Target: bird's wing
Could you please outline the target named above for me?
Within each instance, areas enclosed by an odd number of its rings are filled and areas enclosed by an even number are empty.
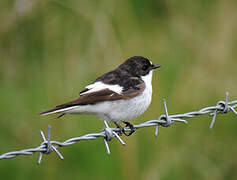
[[[91,92],[92,90],[93,92],[108,88],[109,89],[116,92],[116,93],[120,94],[123,89],[121,86],[119,86],[121,79],[121,78],[122,73],[119,71],[114,70],[116,71],[111,71],[107,73],[106,73],[99,77],[91,84],[87,86],[86,86],[84,90],[80,92],[80,95]]]
[[[65,110],[71,109],[72,107],[82,105],[95,104],[100,102],[109,101],[113,101],[123,99],[128,99],[136,96],[142,92],[145,88],[145,84],[141,79],[137,78],[129,78],[123,81],[125,82],[123,83],[127,84],[126,88],[122,88],[121,86],[117,85],[110,85],[99,82],[94,82],[96,83],[87,86],[85,90],[81,92],[79,97],[75,100],[64,104],[59,105],[54,108],[44,112],[40,113],[40,115],[44,115],[58,112],[62,112]]]

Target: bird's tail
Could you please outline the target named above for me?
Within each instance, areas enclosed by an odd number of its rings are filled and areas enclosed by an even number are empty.
[[[48,110],[40,113],[39,115],[41,116],[46,115],[57,113],[62,113],[63,114],[67,111],[76,107],[65,107],[55,106],[57,107]],[[60,116],[61,118],[61,115]]]
[[[72,109],[76,107],[78,107],[76,106],[80,104],[77,104],[78,99],[75,100],[70,102],[69,102],[59,105],[58,105],[54,108],[50,109],[39,114],[41,116],[51,114],[58,113],[63,114],[67,113],[67,111]],[[61,117],[61,116],[62,115],[58,116]]]

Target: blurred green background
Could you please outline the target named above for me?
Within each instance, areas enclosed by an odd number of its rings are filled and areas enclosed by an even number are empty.
[[[44,1],[40,0],[1,0],[0,5],[0,126],[0,153],[37,146],[41,143],[40,129],[47,131],[47,125],[52,124],[52,139],[60,141],[87,133],[100,131],[103,127],[103,122],[91,115],[67,115],[60,119],[53,115],[39,118],[38,113],[59,104],[76,98],[85,85],[95,80],[96,77],[116,67],[130,56],[141,55],[150,59],[155,63],[162,64],[162,68],[154,72],[153,79],[153,100],[149,108],[143,115],[132,122],[136,124],[150,119],[154,119],[164,113],[162,105],[162,97],[166,97],[169,113],[173,114],[187,112],[216,104],[218,100],[223,100],[226,90],[230,95],[230,100],[237,100],[237,90],[236,72],[237,64],[237,5],[236,0],[182,0],[162,0],[158,1],[128,0],[89,0],[85,1],[71,0]],[[212,131],[208,130],[211,117],[205,116],[190,119],[188,124],[175,124],[169,128],[161,128],[158,138],[154,138],[154,128],[148,128],[137,131],[132,137],[122,137],[127,144],[124,148],[116,139],[110,142],[111,155],[107,155],[102,139],[82,142],[60,149],[66,160],[62,161],[53,153],[44,156],[40,166],[36,165],[39,154],[35,154],[31,156],[19,156],[13,159],[0,161],[0,169],[1,179],[76,179],[168,179],[237,179],[237,144],[236,140],[237,132],[237,122],[233,112],[225,115],[219,115]]]

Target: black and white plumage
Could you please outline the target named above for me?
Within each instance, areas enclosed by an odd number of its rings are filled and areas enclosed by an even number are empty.
[[[100,119],[116,123],[120,121],[126,122],[144,113],[150,104],[152,96],[152,85],[151,83],[153,70],[161,66],[159,65],[153,65],[151,61],[143,57],[139,56],[135,56],[128,59],[122,64],[118,67],[112,71],[106,73],[98,78],[91,84],[85,87],[84,91],[81,91],[79,96],[76,100],[63,104],[59,105],[54,108],[44,112],[40,113],[40,115],[45,115],[49,114],[58,113],[62,115],[67,114],[93,114],[99,117]]]

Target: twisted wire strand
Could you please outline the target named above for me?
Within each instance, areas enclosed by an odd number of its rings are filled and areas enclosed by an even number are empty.
[[[114,137],[118,139],[123,146],[127,144],[120,138],[121,134],[119,128],[110,128],[105,120],[104,122],[105,128],[101,132],[97,133],[92,133],[83,135],[78,137],[74,137],[61,142],[51,140],[51,126],[48,126],[48,133],[47,140],[42,130],[40,131],[43,141],[38,147],[32,148],[16,151],[8,152],[0,155],[0,160],[5,159],[13,158],[19,155],[31,155],[36,152],[40,153],[38,164],[40,164],[43,156],[43,154],[49,154],[53,151],[56,152],[60,159],[64,159],[62,155],[58,150],[60,148],[64,146],[68,146],[80,141],[85,140],[91,140],[99,138],[103,138],[108,155],[110,152],[108,141],[112,140]],[[216,106],[211,106],[203,108],[197,111],[187,112],[188,113],[169,115],[165,99],[163,99],[163,103],[165,114],[162,114],[158,119],[154,120],[149,120],[145,122],[135,125],[134,126],[135,129],[139,129],[142,128],[155,126],[155,136],[158,136],[159,126],[166,127],[170,127],[173,123],[177,122],[188,123],[184,118],[192,118],[199,115],[209,114],[213,118],[210,125],[210,129],[212,129],[216,118],[217,114],[222,114],[227,113],[231,111],[237,116],[237,111],[234,109],[237,108],[237,100],[229,102],[228,99],[228,91],[225,97],[225,101],[219,101]],[[131,130],[128,126],[123,129],[127,132]]]

